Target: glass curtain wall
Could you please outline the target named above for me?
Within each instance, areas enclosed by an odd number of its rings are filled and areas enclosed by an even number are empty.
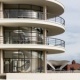
[[[30,27],[4,27],[4,43],[7,44],[43,44],[43,29],[39,28],[35,28],[34,26],[34,28]]]
[[[33,51],[19,50],[10,51],[12,50],[7,50],[5,51],[4,52],[4,73],[19,73],[23,72],[26,73],[33,72],[31,73],[38,72],[43,72],[43,57],[42,53],[43,55],[42,51]]]
[[[35,18],[41,19],[42,17],[43,8],[39,6],[26,4],[4,4],[4,17],[7,18],[32,18],[37,19]],[[40,12],[40,13],[39,14],[39,12]],[[14,14],[15,14],[15,15],[14,16]]]

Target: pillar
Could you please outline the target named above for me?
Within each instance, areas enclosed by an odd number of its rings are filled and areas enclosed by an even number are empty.
[[[3,3],[1,1],[0,6],[0,18],[3,18]]]
[[[4,51],[0,50],[0,74],[4,73],[3,72],[3,52]]]
[[[47,18],[47,6],[43,6],[43,8],[44,20],[48,19]]]
[[[44,69],[44,73],[47,73],[47,52],[45,50],[43,53],[43,59]],[[43,42],[46,46],[46,42],[47,32],[46,27],[43,31],[43,36],[44,40]],[[44,20],[48,19],[47,18],[47,6],[44,6],[43,8]]]
[[[2,75],[3,71],[3,50],[0,50],[0,72]],[[3,28],[4,27],[0,26],[0,44],[3,44]],[[0,19],[3,19],[3,3],[0,3]]]
[[[44,51],[43,54],[43,63],[44,69],[43,67],[44,71],[43,69],[44,73],[47,73],[47,58],[46,51]]]
[[[0,44],[3,44],[3,26],[0,26]],[[0,19],[3,19],[3,3],[0,3]]]
[[[0,44],[3,44],[3,40],[4,42],[3,37],[3,28],[4,27],[0,26]]]

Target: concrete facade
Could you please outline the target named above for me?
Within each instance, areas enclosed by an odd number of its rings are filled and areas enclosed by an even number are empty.
[[[64,41],[60,39],[54,38],[50,38],[50,36],[52,36],[60,34],[64,32],[65,30],[65,21],[63,18],[59,17],[64,11],[64,6],[59,2],[55,0],[23,0],[25,1],[19,0],[0,0],[0,74],[15,73],[47,73],[47,56],[48,54],[52,54],[61,53],[65,51],[65,41]],[[50,19],[54,18],[53,19],[53,20]]]

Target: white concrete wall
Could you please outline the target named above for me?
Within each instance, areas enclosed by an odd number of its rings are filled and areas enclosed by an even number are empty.
[[[17,73],[19,74],[15,73],[11,73],[9,74],[5,74],[7,75],[7,79],[5,80],[80,80],[80,74],[78,73],[64,73],[66,74],[60,73],[33,73],[35,74],[31,73],[28,74],[24,73]]]
[[[47,45],[33,44],[0,44],[0,48],[3,49],[9,50],[10,49],[16,50],[17,49],[24,49],[29,50],[27,49],[32,50],[44,50],[42,51],[46,50],[52,53],[52,54],[57,53],[61,53],[65,51],[65,48],[59,46]],[[48,52],[48,54],[49,54],[49,53]]]

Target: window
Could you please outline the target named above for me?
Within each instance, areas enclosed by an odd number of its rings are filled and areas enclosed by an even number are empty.
[[[42,51],[33,51],[19,50],[7,50],[5,51],[4,52],[4,71],[5,73],[9,73],[12,72],[10,73],[16,72],[14,73],[27,72],[34,72],[32,73],[37,72],[42,72],[43,70],[42,71],[43,67],[43,58]]]
[[[6,4],[4,5],[4,16],[5,18],[36,18],[39,19],[40,17],[42,17],[41,13],[40,12],[43,12],[43,8],[41,6],[36,6],[36,5],[29,5],[29,4],[16,4],[16,5],[15,4]],[[14,15],[15,14],[15,15]],[[39,17],[39,18],[38,17]]]
[[[43,36],[43,30],[39,28],[39,29],[34,27],[30,27],[24,26],[26,27],[4,27],[4,43],[7,44],[42,44],[43,42],[42,38]]]

